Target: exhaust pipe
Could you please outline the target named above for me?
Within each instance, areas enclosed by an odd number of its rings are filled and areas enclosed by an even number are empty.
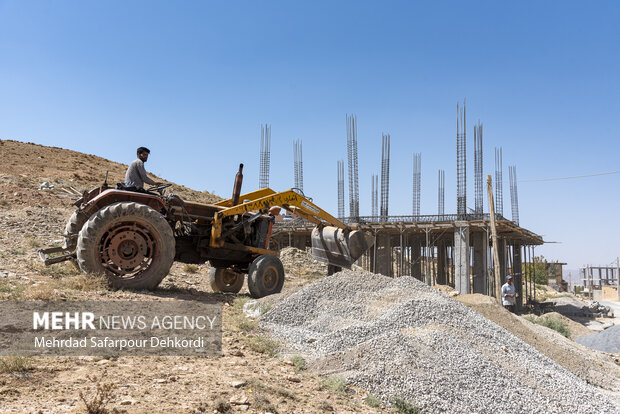
[[[243,178],[242,170],[244,165],[242,163],[239,165],[239,169],[235,177],[234,185],[233,187],[232,202],[232,206],[239,204],[239,200]]]

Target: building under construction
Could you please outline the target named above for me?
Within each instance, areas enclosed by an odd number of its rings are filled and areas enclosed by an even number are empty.
[[[445,214],[445,171],[439,169],[437,215],[420,215],[421,168],[421,153],[413,154],[412,215],[402,216],[389,215],[390,134],[382,134],[382,148],[380,189],[378,173],[372,175],[371,184],[372,216],[360,216],[359,208],[357,117],[347,114],[346,121],[349,200],[349,215],[344,212],[345,169],[343,160],[337,163],[338,215],[341,220],[373,235],[375,245],[355,263],[366,270],[392,277],[412,276],[430,285],[450,285],[462,294],[472,293],[491,294],[495,289],[493,270],[495,266],[493,249],[497,250],[496,258],[502,284],[507,274],[513,275],[520,307],[535,300],[534,283],[523,283],[523,274],[534,274],[523,267],[533,265],[534,247],[543,244],[542,237],[519,226],[516,166],[509,166],[512,220],[505,219],[503,211],[503,199],[502,148],[495,148],[495,195],[494,200],[497,246],[492,246],[490,214],[483,212],[486,185],[483,174],[483,128],[479,121],[474,128],[474,173],[475,209],[467,209],[466,111],[464,105],[457,105],[456,145],[457,214]],[[314,225],[299,219],[277,223],[272,238],[280,248],[289,246],[305,249],[311,246],[311,233]],[[301,182],[301,142],[295,142],[295,185]],[[261,160],[269,157],[263,154]]]

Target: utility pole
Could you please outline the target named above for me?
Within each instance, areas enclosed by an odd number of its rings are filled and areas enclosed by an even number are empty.
[[[490,222],[492,235],[493,251],[494,269],[495,291],[495,295],[497,300],[501,303],[501,291],[500,268],[498,246],[498,241],[495,220],[495,212],[493,196],[493,192],[491,175],[487,175],[487,186],[489,202],[490,214]]]

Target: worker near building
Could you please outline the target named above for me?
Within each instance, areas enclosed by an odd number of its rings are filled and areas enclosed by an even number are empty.
[[[506,276],[506,283],[501,287],[502,301],[503,307],[513,313],[515,313],[516,307],[516,298],[517,294],[515,288],[513,284],[513,279],[511,275]]]
[[[125,189],[135,191],[144,192],[144,183],[155,185],[159,185],[160,183],[153,180],[148,177],[145,169],[144,164],[148,159],[150,151],[147,147],[139,147],[137,150],[137,159],[130,164],[127,170],[125,178]]]

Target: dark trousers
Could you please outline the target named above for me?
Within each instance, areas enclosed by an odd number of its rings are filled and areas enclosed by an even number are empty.
[[[512,313],[515,313],[515,305],[503,305],[504,308]]]

